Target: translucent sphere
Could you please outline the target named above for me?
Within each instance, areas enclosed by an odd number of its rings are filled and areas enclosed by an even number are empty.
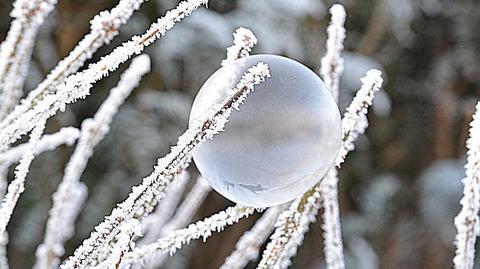
[[[199,146],[193,152],[193,158],[198,169],[214,189],[225,197],[241,205],[257,207],[268,207],[290,201],[302,194],[318,182],[333,164],[341,143],[341,121],[337,106],[330,93],[320,78],[305,66],[288,58],[272,55],[255,55],[238,60],[231,65],[220,68],[203,85],[194,101],[190,116],[190,124],[203,116],[205,111],[215,104],[223,101],[226,97],[226,90],[234,87],[247,69],[261,61],[269,65],[271,77],[261,84],[249,95],[238,111],[233,111],[224,131]]]

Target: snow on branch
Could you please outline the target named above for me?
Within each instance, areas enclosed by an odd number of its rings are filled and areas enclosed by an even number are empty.
[[[346,17],[346,13],[344,7],[339,4],[335,4],[330,8],[331,18],[330,25],[328,26],[327,31],[326,54],[322,59],[320,73],[325,83],[331,92],[335,100],[338,100],[339,90],[339,83],[341,74],[343,70],[343,60],[341,57],[341,53],[344,48],[343,43],[346,35],[346,31],[344,25]]]
[[[202,220],[190,225],[186,228],[174,231],[170,233],[165,237],[160,239],[154,243],[143,246],[126,255],[125,264],[120,268],[128,268],[132,262],[144,264],[150,257],[166,253],[173,254],[184,245],[189,243],[192,240],[202,238],[204,242],[214,232],[218,232],[223,231],[226,226],[236,223],[241,219],[254,213],[255,209],[250,207],[244,207],[236,205]]]
[[[251,261],[257,259],[261,247],[268,238],[272,231],[273,231],[275,222],[283,207],[277,206],[268,209],[249,231],[245,232],[236,244],[235,249],[226,259],[224,263],[219,269],[242,269]]]
[[[30,165],[34,158],[34,149],[40,138],[44,130],[45,126],[45,121],[38,124],[33,130],[30,136],[30,140],[28,143],[28,147],[24,154],[20,160],[19,165],[16,167],[14,180],[8,185],[7,192],[5,196],[2,201],[0,208],[0,235],[3,235],[10,220],[14,209],[20,196],[23,192],[25,188],[25,181],[28,173]]]
[[[132,15],[134,11],[139,9],[144,0],[120,0],[115,7],[108,11],[102,11],[91,20],[90,33],[86,34],[83,38],[69,54],[69,55],[57,64],[57,65],[37,87],[29,93],[27,97],[21,101],[21,104],[17,105],[13,111],[0,123],[0,128],[8,125],[20,115],[30,109],[45,96],[54,92],[56,88],[55,86],[61,82],[67,76],[75,72],[101,47],[105,44],[109,44],[112,39],[119,33],[119,29],[121,25],[125,24]]]
[[[177,7],[167,12],[165,16],[159,19],[154,23],[150,27],[145,33],[139,36],[135,36],[115,49],[96,63],[90,64],[88,68],[81,72],[68,76],[63,83],[60,84],[55,94],[47,95],[33,107],[20,115],[11,123],[0,130],[0,152],[5,150],[9,144],[14,142],[29,131],[35,127],[35,123],[53,116],[59,110],[64,110],[66,105],[75,102],[81,98],[86,98],[89,94],[93,84],[105,77],[117,69],[120,64],[123,63],[133,56],[141,53],[149,45],[162,36],[178,22],[191,14],[202,5],[206,4],[208,0],[186,0],[179,3]]]
[[[478,213],[480,208],[480,120],[480,101],[476,106],[476,111],[470,124],[469,137],[466,143],[468,149],[467,153],[466,176],[463,180],[464,188],[463,197],[460,202],[463,207],[455,219],[455,224],[457,231],[455,242],[456,247],[455,256],[453,260],[455,269],[470,269],[474,268],[475,248],[476,237],[480,234],[480,225]]]
[[[77,146],[65,170],[65,174],[57,190],[53,195],[53,206],[49,213],[44,241],[37,249],[36,255],[37,259],[34,268],[57,268],[60,263],[60,258],[64,253],[63,243],[73,235],[75,221],[86,197],[87,192],[85,186],[79,183],[80,178],[87,165],[88,160],[92,156],[94,147],[102,140],[109,131],[111,122],[115,114],[134,88],[140,83],[141,77],[150,71],[150,58],[146,55],[140,55],[132,60],[132,62],[128,69],[123,73],[117,86],[111,90],[110,94],[100,107],[93,118],[83,120],[79,141]]]
[[[272,269],[286,268],[291,264],[290,260],[296,253],[298,247],[303,241],[304,234],[308,231],[309,224],[315,220],[323,198],[320,193],[321,186],[325,184],[325,180],[315,186],[310,190],[295,200],[287,210],[281,213],[275,225],[276,229],[271,237],[266,249],[257,268],[261,269],[274,268]],[[359,135],[364,133],[368,125],[367,116],[368,108],[372,103],[375,92],[379,90],[382,85],[383,81],[380,70],[373,69],[368,71],[365,77],[361,79],[362,85],[348,108],[342,120],[343,143],[337,157],[337,165],[341,165],[345,159],[346,154],[353,149],[353,143]],[[336,176],[332,170],[327,173],[327,177]],[[332,242],[336,247],[339,242]]]
[[[183,171],[190,160],[190,152],[199,144],[208,139],[213,139],[214,135],[222,131],[233,109],[239,109],[240,104],[244,101],[249,93],[254,90],[254,86],[263,82],[270,74],[268,67],[265,63],[260,63],[248,69],[242,77],[236,87],[228,92],[227,98],[220,104],[214,106],[206,112],[204,120],[196,120],[184,134],[180,136],[176,146],[172,147],[170,153],[164,157],[159,159],[152,173],[143,179],[140,185],[133,187],[129,196],[112,211],[111,215],[106,217],[102,223],[96,226],[88,239],[84,240],[82,244],[75,252],[61,267],[62,269],[69,268],[78,268],[86,265],[98,257],[99,248],[103,245],[111,240],[118,232],[118,226],[136,215],[140,217],[149,213],[153,210],[152,206],[165,195],[165,191],[178,171]]]
[[[4,118],[9,111],[17,104],[18,100],[23,95],[23,86],[28,70],[36,36],[39,28],[43,23],[45,18],[53,9],[57,1],[55,0],[17,0],[13,3],[14,7],[10,15],[14,19],[11,25],[5,41],[0,45],[0,120]]]
[[[252,31],[246,28],[240,27],[234,32],[233,36],[234,38],[232,47],[227,48],[227,54],[226,58],[222,62],[222,66],[228,65],[236,60],[244,57],[249,56],[252,49],[257,43],[257,39],[255,35],[254,35]]]

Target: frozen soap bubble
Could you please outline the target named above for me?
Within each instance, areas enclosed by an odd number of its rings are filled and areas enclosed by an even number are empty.
[[[272,76],[256,87],[241,106],[239,111],[232,112],[230,119],[222,133],[200,145],[193,152],[193,159],[201,173],[215,190],[227,198],[242,205],[257,207],[267,207],[287,202],[301,195],[319,181],[333,164],[341,143],[341,121],[337,106],[330,93],[320,78],[305,66],[288,58],[272,55],[254,55],[236,61],[232,64],[221,68],[212,75],[201,88],[194,102],[190,116],[190,123],[201,118],[206,110],[216,103],[222,102],[226,97],[227,89],[233,88],[247,69],[259,62],[267,62]]]

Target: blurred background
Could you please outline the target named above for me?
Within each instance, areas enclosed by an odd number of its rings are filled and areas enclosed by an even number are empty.
[[[370,125],[367,134],[358,140],[356,150],[349,156],[340,173],[340,197],[342,228],[347,268],[402,268],[435,269],[452,268],[454,229],[453,218],[459,212],[465,159],[465,141],[468,135],[468,127],[479,93],[480,71],[478,67],[480,51],[480,1],[416,0],[376,0],[360,1],[341,1],[347,9],[345,52],[345,69],[341,83],[340,108],[342,113],[360,84],[360,79],[370,67],[384,70],[386,81],[369,115]],[[317,71],[325,49],[326,28],[329,20],[328,8],[336,1],[306,0],[211,0],[207,9],[201,8],[145,51],[153,58],[153,68],[116,116],[110,133],[97,148],[82,178],[89,188],[88,201],[78,220],[76,234],[67,244],[68,256],[113,207],[125,198],[131,187],[150,173],[157,158],[164,155],[187,126],[190,107],[196,93],[203,83],[219,67],[236,28],[242,26],[250,28],[260,40],[253,52],[286,55]],[[61,147],[55,151],[42,154],[34,161],[24,194],[21,198],[10,225],[9,259],[12,268],[31,268],[36,247],[42,240],[52,195],[60,179],[73,148]],[[59,0],[58,6],[40,30],[25,90],[32,90],[89,30],[89,20],[100,11],[115,6],[116,0]],[[204,269],[217,268],[231,251],[241,234],[253,224],[257,215],[212,236],[206,243],[195,242],[175,255],[163,268],[181,268]],[[119,77],[118,71],[95,85],[92,96],[69,107],[48,122],[47,134],[65,126],[79,126],[82,120],[93,115]],[[149,0],[132,18],[113,42],[96,53],[94,61],[131,36],[144,31],[150,23],[177,4],[178,0]],[[324,268],[324,262],[321,221],[313,224],[291,268]],[[195,219],[202,218],[224,208],[231,203],[212,191]],[[4,39],[10,23],[11,1],[1,0],[0,5],[0,40]],[[198,172],[192,167],[192,176]]]

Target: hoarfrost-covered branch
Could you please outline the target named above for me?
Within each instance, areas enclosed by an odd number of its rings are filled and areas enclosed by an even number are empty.
[[[0,165],[0,200],[3,200],[7,187],[8,183],[8,178],[9,166],[5,165]]]
[[[7,192],[4,197],[1,204],[0,211],[0,235],[3,235],[10,220],[14,209],[20,196],[23,192],[25,188],[25,181],[29,171],[30,165],[34,158],[34,149],[44,130],[45,126],[45,121],[38,124],[33,130],[30,136],[30,140],[28,143],[28,148],[22,157],[15,171],[15,177],[13,181],[8,185]]]
[[[466,143],[468,149],[467,153],[466,176],[463,180],[464,188],[463,197],[460,202],[462,209],[455,219],[455,224],[457,231],[455,242],[456,247],[455,256],[453,260],[455,269],[470,269],[474,268],[475,246],[476,239],[480,231],[480,225],[478,213],[480,208],[480,101],[476,106],[476,111],[470,124],[469,137]]]
[[[201,177],[199,177],[196,183],[188,194],[185,199],[178,208],[176,213],[170,221],[168,222],[160,229],[157,228],[157,232],[156,236],[155,241],[164,236],[167,236],[169,232],[185,227],[191,220],[198,209],[202,204],[208,194],[212,190],[209,184]],[[168,256],[166,254],[162,255],[154,255],[157,257],[152,258],[145,268],[159,268],[165,261]]]
[[[52,116],[59,110],[64,110],[66,105],[74,102],[81,98],[85,98],[89,94],[93,84],[105,77],[117,69],[120,64],[126,61],[134,55],[138,55],[149,45],[162,36],[178,22],[189,15],[202,5],[206,4],[207,0],[187,0],[179,3],[177,7],[167,12],[165,16],[159,19],[154,23],[150,27],[145,33],[139,36],[135,36],[115,49],[96,63],[90,64],[86,70],[69,76],[59,85],[56,93],[46,96],[33,107],[20,115],[11,123],[0,130],[0,152],[5,150],[8,145],[14,142],[29,131],[34,128],[37,122],[48,118]]]
[[[9,267],[7,256],[7,251],[8,237],[8,233],[4,231],[3,235],[0,235],[0,268],[3,269],[8,269]]]
[[[327,29],[326,55],[322,59],[320,73],[325,83],[331,92],[335,100],[338,100],[339,90],[339,83],[341,74],[343,70],[343,60],[341,57],[341,53],[343,49],[343,42],[346,36],[346,32],[344,25],[346,17],[346,13],[344,7],[339,4],[335,4],[330,8],[331,18],[330,24]]]
[[[257,39],[255,35],[254,35],[252,31],[246,28],[240,27],[234,32],[233,37],[234,35],[233,45],[227,49],[227,54],[226,58],[222,62],[222,66],[230,64],[236,60],[244,57],[249,56],[252,49],[257,43]]]
[[[304,235],[308,229],[308,225],[315,220],[322,201],[322,197],[320,193],[321,185],[325,183],[323,181],[300,197],[296,199],[288,209],[280,214],[276,224],[276,228],[267,247],[262,256],[262,259],[257,268],[264,269],[271,268],[275,269],[282,268],[286,268],[291,264],[290,260],[296,253],[298,246],[302,244]],[[374,97],[374,93],[379,90],[383,82],[380,71],[373,69],[368,71],[366,76],[361,79],[362,85],[347,110],[342,121],[342,128],[343,138],[342,145],[337,157],[337,165],[341,165],[345,159],[346,154],[353,149],[353,143],[359,135],[364,133],[368,123],[366,115]],[[326,175],[332,175],[332,168]]]
[[[79,130],[73,127],[66,127],[61,129],[56,133],[42,136],[33,150],[33,153],[35,156],[45,151],[54,150],[60,145],[65,144],[69,146],[72,145],[79,136]],[[28,144],[23,144],[10,149],[0,155],[0,199],[4,195],[7,184],[7,179],[8,169],[10,165],[19,160],[25,153],[28,149],[29,145]]]
[[[324,249],[326,263],[326,267],[330,269],[345,269],[341,231],[340,215],[338,196],[338,178],[336,168],[331,168],[321,183],[319,189],[323,204],[324,209],[323,213]],[[343,68],[343,60],[341,54],[346,33],[344,26],[346,15],[344,7],[339,4],[335,4],[330,8],[331,18],[330,24],[327,30],[327,41],[326,43],[327,51],[321,62],[321,75],[335,100],[338,104],[339,88],[339,84]]]
[[[283,207],[277,206],[268,209],[249,231],[245,232],[236,244],[235,249],[226,259],[224,264],[219,269],[242,269],[251,261],[255,260],[258,256],[261,247],[273,230],[275,222]]]
[[[199,120],[193,123],[189,129],[182,135],[179,138],[176,146],[172,147],[170,153],[164,157],[159,159],[152,174],[143,179],[141,184],[133,188],[128,197],[113,210],[110,216],[107,216],[103,222],[97,226],[90,236],[61,267],[62,268],[78,268],[88,264],[98,256],[98,248],[108,242],[118,233],[118,226],[125,221],[136,215],[145,215],[151,212],[156,201],[162,198],[166,189],[172,180],[173,176],[180,170],[181,172],[187,166],[190,159],[190,153],[196,145],[208,139],[212,139],[214,135],[222,131],[233,109],[238,109],[240,104],[244,101],[248,94],[253,90],[255,85],[262,83],[266,78],[270,76],[268,65],[260,63],[255,66],[251,67],[243,76],[237,86],[228,93],[227,97],[222,104],[216,105],[206,112],[204,120]]]
[[[52,208],[47,224],[47,229],[43,243],[38,246],[35,254],[37,259],[33,268],[38,269],[49,269],[58,268],[60,262],[60,258],[65,252],[63,245],[64,242],[73,235],[75,227],[75,222],[82,209],[88,193],[87,186],[81,182],[72,182],[68,191],[68,200],[63,200],[64,204],[59,208],[57,197],[54,196],[54,206],[55,212]],[[63,214],[56,216],[52,216],[52,213]],[[51,227],[56,223],[58,226]]]
[[[57,133],[43,135],[33,150],[33,154],[37,155],[43,152],[53,150],[59,146],[63,144],[70,146],[77,140],[80,134],[79,129],[72,127],[63,127]],[[0,155],[0,165],[8,164],[9,165],[19,160],[25,153],[28,149],[28,143],[26,144],[22,144],[8,150]]]
[[[133,59],[128,69],[123,73],[117,86],[111,90],[110,94],[101,106],[93,118],[83,120],[79,141],[77,146],[66,168],[64,177],[59,185],[58,189],[53,195],[53,206],[49,213],[44,241],[37,249],[36,255],[37,259],[34,268],[57,268],[60,263],[60,258],[64,253],[63,243],[73,235],[75,221],[86,197],[87,192],[86,187],[78,182],[85,168],[90,157],[92,156],[94,147],[102,140],[109,131],[111,121],[121,105],[130,94],[133,89],[139,84],[141,77],[150,71],[150,58],[146,55],[141,55]]]
[[[163,227],[172,217],[182,197],[182,195],[188,182],[190,177],[187,171],[183,171],[179,176],[179,178],[174,180],[167,190],[166,195],[157,205],[155,211],[143,219],[142,224],[142,232],[144,236],[141,241],[142,244],[145,244],[153,242],[157,240],[161,237],[163,229],[158,227]]]
[[[140,223],[137,219],[133,218],[124,223],[121,227],[118,239],[111,251],[111,253],[105,261],[95,268],[101,269],[114,268],[119,268],[127,252],[128,252],[135,247],[134,238],[140,234]]]
[[[120,0],[118,4],[109,11],[102,11],[91,20],[91,31],[86,35],[83,38],[69,54],[69,55],[57,64],[57,65],[37,87],[29,93],[27,97],[21,101],[21,104],[17,105],[13,111],[0,123],[0,128],[8,125],[20,115],[30,109],[45,96],[54,92],[56,88],[55,86],[61,82],[65,77],[75,72],[101,47],[105,44],[109,44],[112,39],[119,33],[119,29],[121,25],[125,24],[132,15],[134,11],[139,9],[140,5],[146,0]]]
[[[28,70],[36,36],[39,28],[43,23],[45,18],[53,9],[57,1],[55,0],[17,0],[13,3],[14,7],[10,14],[13,20],[6,38],[0,47],[0,119],[1,121],[16,104],[23,93],[23,86]]]
[[[202,204],[208,194],[211,190],[210,185],[201,177],[199,177],[196,183],[186,197],[177,210],[177,212],[169,222],[167,222],[165,226],[162,230],[161,236],[164,236],[170,232],[174,230],[179,229],[187,225],[190,221],[198,209]]]
[[[262,255],[262,258],[257,268],[262,269],[274,269],[287,268],[290,264],[290,258],[296,254],[297,246],[302,244],[304,235],[308,229],[309,223],[316,220],[316,215],[320,206],[319,186],[318,185],[305,194],[304,194],[302,198],[306,197],[306,202],[298,198],[291,204],[289,208],[281,213],[275,224],[275,230],[269,239],[271,240],[268,244]]]
[[[170,233],[165,237],[160,239],[156,242],[136,249],[132,252],[126,255],[125,261],[127,268],[132,261],[142,264],[146,262],[150,257],[166,253],[173,254],[184,245],[189,243],[192,240],[202,238],[204,242],[214,232],[220,232],[227,226],[236,223],[241,219],[254,213],[255,209],[248,207],[243,207],[237,205],[215,214],[202,220],[190,225],[186,228],[174,231]]]
[[[341,229],[340,214],[338,196],[338,177],[336,168],[330,169],[325,177],[320,184],[320,197],[322,197],[324,211],[323,214],[323,223],[322,227],[324,231],[324,250],[327,268],[332,269],[344,269],[345,267]]]
[[[368,107],[372,105],[375,92],[379,91],[383,82],[381,70],[372,69],[367,72],[365,77],[361,78],[362,85],[360,89],[347,109],[342,120],[343,140],[342,147],[341,147],[336,161],[336,165],[339,166],[345,159],[347,153],[354,150],[354,146],[353,142],[358,138],[358,136],[364,133],[368,126],[368,118],[367,120]]]

